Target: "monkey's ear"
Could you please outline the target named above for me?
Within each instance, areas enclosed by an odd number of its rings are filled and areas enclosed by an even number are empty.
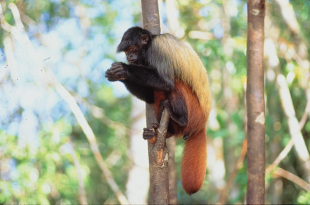
[[[149,40],[149,36],[146,34],[142,34],[141,33],[140,38],[142,42],[142,44],[147,44],[148,40]]]

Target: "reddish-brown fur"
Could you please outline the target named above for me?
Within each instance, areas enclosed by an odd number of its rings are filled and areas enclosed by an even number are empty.
[[[185,191],[189,194],[197,192],[201,187],[203,183],[205,177],[206,169],[206,124],[207,118],[202,110],[198,100],[197,96],[188,85],[181,81],[175,81],[175,88],[169,93],[170,97],[176,98],[180,98],[180,95],[182,95],[186,103],[187,110],[188,114],[188,122],[185,127],[181,127],[173,121],[171,120],[169,126],[172,126],[174,133],[176,137],[182,136],[185,134],[190,134],[190,138],[186,141],[185,146],[183,153],[181,169],[181,174],[182,184]],[[154,91],[155,99],[155,112],[159,122],[161,113],[159,113],[161,101],[169,98],[161,91]]]

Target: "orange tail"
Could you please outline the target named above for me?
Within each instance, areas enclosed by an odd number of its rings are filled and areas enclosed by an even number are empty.
[[[206,131],[205,129],[189,137],[185,144],[185,147],[183,153],[181,169],[181,179],[183,188],[186,193],[190,195],[198,191],[202,187],[204,180],[206,172],[206,159],[207,155],[206,150]]]

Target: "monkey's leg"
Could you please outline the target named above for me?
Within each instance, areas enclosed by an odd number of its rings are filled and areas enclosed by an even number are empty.
[[[184,99],[181,95],[177,97],[176,99],[174,95],[170,95],[169,97],[169,101],[168,99],[162,101],[160,105],[160,111],[161,113],[165,106],[166,110],[167,109],[172,120],[176,122],[179,126],[184,127],[187,125],[188,120],[188,116],[186,104]]]
[[[184,99],[183,96],[180,100],[180,98],[177,100],[173,100],[173,98],[170,98],[171,101],[175,103],[170,103],[172,107],[171,106],[171,110],[173,110],[171,117],[176,123],[182,127],[184,127],[187,125],[188,121],[188,114],[186,104]],[[186,140],[190,137],[190,133],[184,133],[183,138],[185,140]],[[178,103],[175,102],[177,101]]]

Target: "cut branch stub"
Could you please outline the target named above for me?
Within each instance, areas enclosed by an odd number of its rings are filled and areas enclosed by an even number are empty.
[[[168,112],[165,108],[162,113],[161,119],[159,127],[157,131],[157,134],[155,144],[150,154],[155,155],[156,155],[156,157],[154,156],[158,165],[162,165],[164,161],[164,157],[168,154],[168,151],[166,147],[166,138],[167,130],[169,122],[170,117]]]

